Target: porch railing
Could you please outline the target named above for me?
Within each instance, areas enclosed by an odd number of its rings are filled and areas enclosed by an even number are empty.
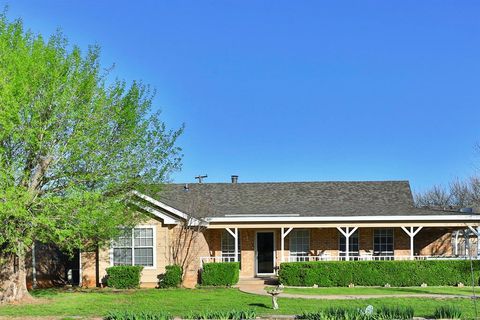
[[[235,255],[224,255],[222,256],[214,256],[200,257],[200,265],[203,269],[203,264],[206,263],[211,263],[230,262],[235,262]]]
[[[315,256],[286,256],[285,259],[286,262],[293,262],[316,261],[347,261],[346,256],[337,256],[323,255]],[[378,261],[401,260],[411,260],[411,256],[377,255],[379,256],[369,255],[352,255],[348,257],[350,261]],[[471,258],[468,256],[414,256],[412,260],[467,260]],[[472,257],[473,261],[477,259],[477,257]]]
[[[346,261],[345,255],[339,256],[321,255],[317,256],[311,255],[305,256],[285,256],[285,262],[297,262],[320,261]],[[350,261],[386,261],[411,260],[411,256],[407,255],[397,256],[391,255],[380,255],[376,256],[372,255],[356,255],[348,257]],[[203,269],[203,264],[206,263],[235,262],[235,258],[234,255],[225,255],[221,256],[212,256],[200,257],[200,265]],[[466,256],[414,256],[413,260],[467,260],[471,258],[473,260],[478,260],[477,256],[472,257]]]

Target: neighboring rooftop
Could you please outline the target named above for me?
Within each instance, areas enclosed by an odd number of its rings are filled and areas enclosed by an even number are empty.
[[[235,215],[288,215],[311,216],[362,216],[385,215],[430,215],[453,214],[447,211],[421,209],[414,207],[413,199],[410,186],[408,181],[362,181],[360,182],[312,182],[248,183],[206,183],[178,184],[167,184],[155,198],[170,206],[196,217],[213,217]]]

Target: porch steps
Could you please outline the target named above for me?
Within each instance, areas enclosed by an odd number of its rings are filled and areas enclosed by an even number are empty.
[[[275,277],[259,277],[251,278],[253,277],[249,277],[247,278],[240,278],[238,283],[237,286],[243,285],[254,286],[274,285],[278,285],[278,279]]]

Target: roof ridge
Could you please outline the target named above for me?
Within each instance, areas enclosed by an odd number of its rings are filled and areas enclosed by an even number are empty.
[[[225,185],[246,184],[291,184],[314,183],[319,183],[317,184],[326,183],[352,183],[350,184],[356,183],[360,184],[361,183],[398,183],[410,183],[409,180],[327,180],[325,181],[269,181],[263,182],[259,181],[255,182],[239,182],[235,183],[229,182],[203,182],[200,184],[207,185],[220,184],[222,185],[227,184]],[[165,185],[180,185],[191,184],[198,185],[201,183],[195,182],[185,182],[181,183],[180,182],[176,183],[165,183]]]

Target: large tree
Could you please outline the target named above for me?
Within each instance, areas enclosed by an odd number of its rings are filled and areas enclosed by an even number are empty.
[[[22,21],[18,20],[10,22],[4,13],[0,18],[0,254],[0,302],[18,300],[29,296],[26,289],[25,258],[34,241],[53,242],[66,250],[102,245],[117,234],[119,225],[133,225],[139,218],[129,204],[129,191],[147,185],[155,185],[164,182],[170,172],[179,168],[181,157],[180,150],[175,143],[182,129],[170,131],[151,108],[153,95],[148,87],[139,82],[129,84],[111,78],[111,70],[102,68],[99,61],[99,47],[93,46],[83,52],[76,46],[71,46],[59,32],[47,39],[24,29]]]

